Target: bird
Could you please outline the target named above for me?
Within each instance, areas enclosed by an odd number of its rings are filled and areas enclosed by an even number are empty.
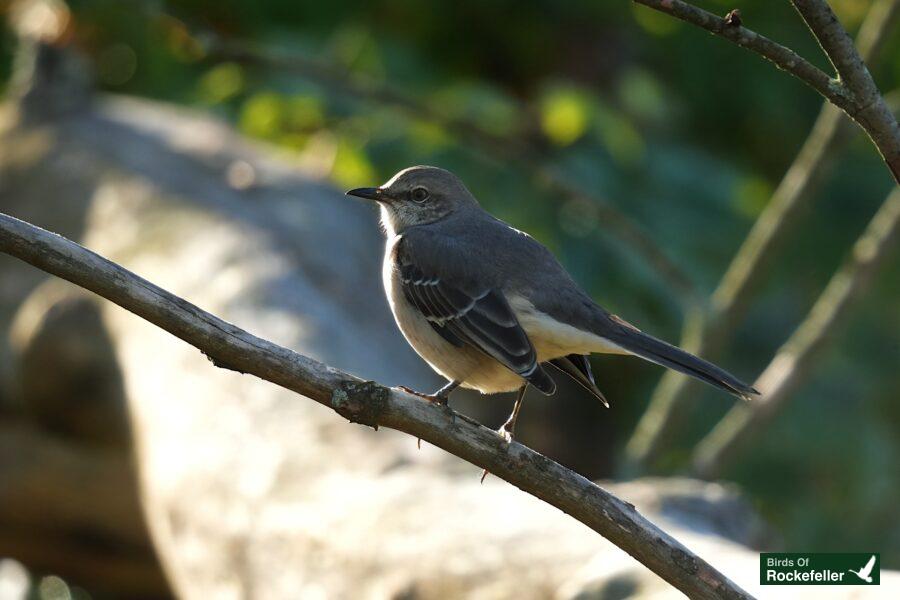
[[[517,391],[512,413],[498,431],[510,443],[526,391],[530,385],[548,396],[555,393],[556,383],[549,373],[561,373],[573,379],[606,406],[610,405],[596,383],[588,357],[595,353],[633,355],[693,377],[747,401],[760,392],[719,367],[648,334],[597,304],[576,282],[544,244],[485,211],[461,180],[450,171],[434,166],[413,166],[400,171],[381,186],[351,189],[345,194],[377,203],[386,240],[382,274],[386,296],[397,325],[412,348],[449,383],[433,393],[422,393],[403,386],[404,390],[445,406],[452,391],[462,386],[486,394]]]
[[[856,575],[862,580],[868,583],[872,583],[873,579],[871,576],[872,571],[876,561],[876,556],[872,555],[865,566],[858,571],[856,571],[848,568],[848,572],[852,573]]]

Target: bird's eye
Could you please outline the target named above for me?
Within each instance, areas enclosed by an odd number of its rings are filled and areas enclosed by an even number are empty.
[[[425,201],[429,196],[428,190],[423,187],[415,187],[411,192],[411,197],[413,201],[420,203]]]

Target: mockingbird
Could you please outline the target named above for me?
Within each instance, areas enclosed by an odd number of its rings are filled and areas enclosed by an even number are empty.
[[[464,184],[453,174],[437,167],[417,166],[401,171],[381,187],[352,189],[346,194],[378,202],[387,239],[383,268],[383,282],[393,315],[405,338],[427,363],[450,382],[433,394],[412,393],[443,404],[458,386],[491,393],[519,390],[512,413],[499,432],[511,441],[524,394],[529,384],[548,395],[555,393],[556,384],[548,374],[549,366],[570,376],[608,407],[608,403],[595,383],[588,357],[592,353],[631,354],[694,377],[746,400],[759,392],[722,369],[650,335],[597,305],[580,287],[542,244],[483,210]]]

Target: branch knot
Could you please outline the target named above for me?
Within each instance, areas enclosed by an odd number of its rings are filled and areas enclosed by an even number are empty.
[[[378,421],[386,405],[389,391],[383,386],[373,381],[347,381],[342,383],[332,391],[330,404],[335,411],[352,423],[358,423],[378,429]]]
[[[732,9],[724,18],[724,25],[727,27],[742,27],[742,17],[740,9]]]

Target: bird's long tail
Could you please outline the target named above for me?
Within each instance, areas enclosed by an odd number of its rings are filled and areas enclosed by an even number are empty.
[[[759,395],[758,391],[729,373],[713,364],[634,328],[629,324],[610,323],[610,327],[605,327],[602,336],[628,352],[660,365],[691,376],[746,400],[750,400],[753,395]]]

